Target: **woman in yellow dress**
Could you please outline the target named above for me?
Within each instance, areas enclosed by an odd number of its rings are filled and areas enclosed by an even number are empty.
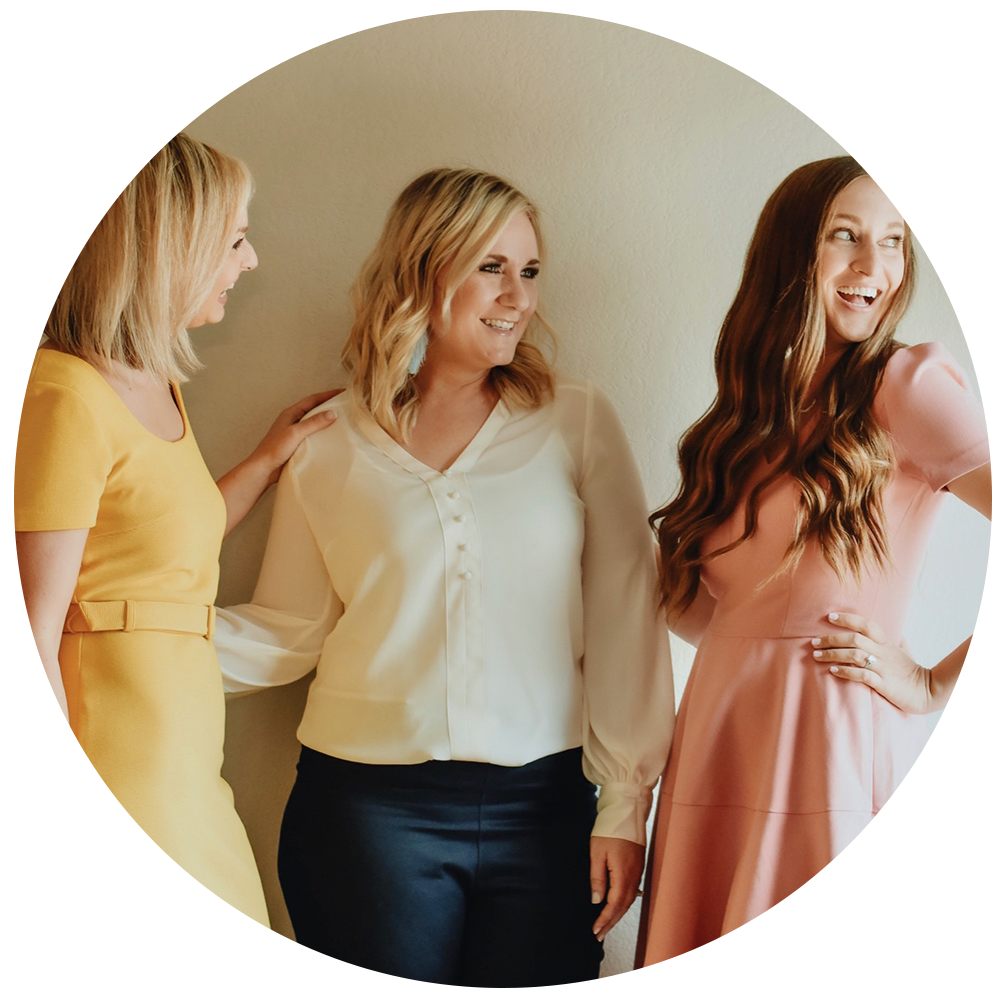
[[[225,713],[224,695],[212,638],[221,539],[249,511],[305,435],[330,423],[328,415],[300,419],[329,393],[312,396],[285,410],[251,456],[214,484],[189,426],[178,385],[198,366],[187,330],[223,319],[229,291],[244,271],[255,269],[258,259],[246,236],[251,177],[243,164],[181,133],[153,157],[111,207],[80,254],[55,302],[30,374],[18,439],[15,480],[15,528],[21,579],[31,628],[53,690],[86,754],[125,809],[170,857],[216,894],[265,925],[268,917],[253,854],[221,772]]]

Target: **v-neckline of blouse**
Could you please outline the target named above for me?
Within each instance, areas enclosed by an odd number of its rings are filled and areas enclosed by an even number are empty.
[[[480,428],[455,460],[443,471],[426,464],[414,456],[400,444],[367,412],[359,414],[359,426],[371,443],[390,459],[407,471],[425,480],[442,476],[466,473],[473,467],[509,417],[510,412],[502,400],[498,400]]]

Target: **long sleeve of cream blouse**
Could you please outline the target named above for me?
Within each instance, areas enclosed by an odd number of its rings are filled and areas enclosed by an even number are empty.
[[[337,422],[307,439],[282,474],[260,578],[251,603],[218,611],[216,641],[228,691],[288,683],[316,668],[298,734],[302,744],[332,756],[371,763],[415,763],[430,759],[463,759],[515,766],[582,744],[586,776],[601,787],[594,833],[643,843],[653,788],[665,761],[673,726],[673,691],[666,626],[657,611],[655,563],[643,489],[624,431],[608,400],[589,384],[560,378],[554,402],[536,411],[511,413],[501,402],[451,468],[442,473],[418,462],[369,418],[353,414],[342,396],[323,405],[338,411]]]

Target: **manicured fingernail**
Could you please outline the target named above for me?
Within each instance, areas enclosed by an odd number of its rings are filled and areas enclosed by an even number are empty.
[[[828,619],[831,621],[837,621],[840,616],[838,612],[833,612],[828,615]]]
[[[326,419],[330,422],[334,421],[336,418],[336,414],[331,411],[325,411],[325,415]]]
[[[819,646],[819,645],[821,641],[818,637],[811,640],[811,644],[814,646]]]
[[[840,672],[840,668],[836,665],[831,665],[829,669],[831,673],[838,673]]]
[[[592,904],[598,904],[602,902],[602,895],[596,890],[592,892]]]
[[[814,650],[812,655],[817,659],[821,658],[822,654],[822,652],[818,650]]]

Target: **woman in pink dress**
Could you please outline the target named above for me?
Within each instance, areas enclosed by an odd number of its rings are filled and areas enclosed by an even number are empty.
[[[896,209],[852,157],[836,157],[799,167],[777,188],[762,212],[747,254],[741,286],[723,325],[716,351],[717,397],[706,414],[685,433],[678,453],[683,480],[676,498],[651,516],[662,550],[661,586],[670,627],[699,648],[679,711],[673,747],[662,781],[640,933],[639,964],[653,964],[707,943],[758,915],[800,887],[844,848],[882,807],[922,749],[929,731],[924,714],[944,707],[968,649],[968,639],[930,670],[915,663],[902,646],[901,627],[935,514],[946,490],[990,517],[991,479],[985,421],[963,372],[940,343],[904,347],[893,336],[914,289],[914,257],[909,231]]]

